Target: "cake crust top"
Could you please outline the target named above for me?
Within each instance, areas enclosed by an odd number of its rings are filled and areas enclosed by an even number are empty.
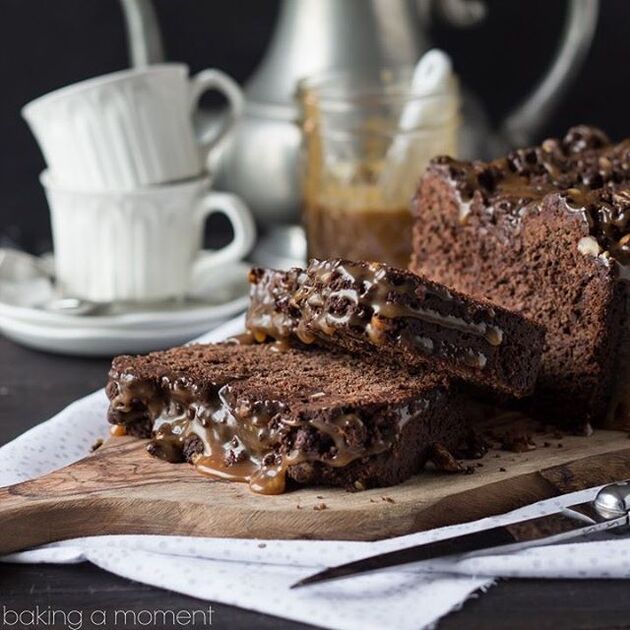
[[[549,196],[549,203],[562,203],[571,214],[581,220],[597,245],[597,252],[611,257],[624,266],[630,264],[630,158],[630,138],[614,145],[605,133],[596,128],[582,125],[570,129],[562,139],[550,138],[536,146],[514,150],[506,156],[490,162],[462,161],[446,156],[433,158],[424,177],[438,176],[449,181],[457,192],[461,206],[460,218],[463,223],[472,212],[485,222],[500,223],[504,230],[518,230],[526,212],[539,212],[543,199]],[[419,204],[413,204],[417,213]]]

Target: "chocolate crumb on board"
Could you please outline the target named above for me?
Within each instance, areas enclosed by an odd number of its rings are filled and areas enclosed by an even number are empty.
[[[451,452],[440,443],[436,443],[431,448],[429,456],[429,460],[434,464],[435,468],[441,472],[470,474],[475,471],[472,466],[465,467],[458,461],[456,459]]]
[[[501,472],[507,472],[507,471],[504,467],[500,467],[499,470]]]
[[[457,447],[459,448],[454,449],[453,454],[457,459],[481,459],[488,451],[491,445],[485,437],[475,430],[471,429],[462,444]]]
[[[395,503],[395,500],[390,497],[386,496],[382,497],[381,496],[381,500],[385,502],[392,503],[392,504]]]
[[[536,449],[536,445],[532,438],[531,433],[523,426],[518,426],[504,431],[499,431],[490,429],[485,431],[486,438],[492,442],[495,447],[505,451],[518,453],[531,451]]]
[[[314,506],[313,505],[313,510],[320,511],[327,509],[328,509],[328,506],[324,503],[320,503]]]
[[[102,446],[104,442],[103,438],[99,438],[91,445],[90,450],[90,452],[94,452]]]
[[[524,433],[516,432],[507,432],[503,437],[501,446],[503,450],[506,450],[512,452],[527,452],[536,449],[536,445],[532,439],[531,434],[523,432]]]

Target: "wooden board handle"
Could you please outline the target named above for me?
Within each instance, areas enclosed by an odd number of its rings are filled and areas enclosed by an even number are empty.
[[[144,442],[129,438],[122,438],[75,463],[36,479],[20,483],[0,489],[0,553],[4,554],[59,540],[83,536],[133,532],[133,508],[134,498],[125,496],[129,489],[143,480],[143,463],[150,459],[143,456]]]
[[[73,500],[61,500],[57,498],[32,498],[13,493],[21,484],[0,490],[0,553],[5,554],[57,540],[78,536],[84,533],[85,510],[80,497]]]

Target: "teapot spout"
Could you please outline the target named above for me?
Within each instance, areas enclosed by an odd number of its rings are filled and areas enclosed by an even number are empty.
[[[132,67],[140,67],[164,61],[164,52],[158,20],[152,0],[120,0],[121,6],[125,20],[130,61]]]
[[[568,5],[568,11],[561,40],[555,56],[545,75],[527,98],[505,119],[500,128],[501,140],[511,146],[525,146],[532,143],[550,117],[579,71],[589,50],[594,35],[599,9],[599,0],[571,0]]]

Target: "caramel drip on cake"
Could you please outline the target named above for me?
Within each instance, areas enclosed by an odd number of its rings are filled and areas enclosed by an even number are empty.
[[[309,265],[307,278],[293,295],[292,299],[300,310],[301,316],[296,332],[302,341],[308,343],[310,336],[309,329],[319,330],[327,335],[333,335],[338,326],[364,327],[365,333],[372,343],[377,346],[383,344],[385,331],[390,327],[391,320],[402,317],[415,319],[484,338],[491,345],[496,346],[502,344],[503,332],[499,327],[490,325],[485,322],[475,323],[450,314],[442,314],[434,309],[423,307],[418,304],[404,303],[401,296],[414,296],[417,287],[409,280],[393,283],[388,277],[388,268],[378,263],[363,264],[346,261],[313,261]],[[352,307],[339,315],[321,308],[325,302],[348,302]],[[425,288],[425,295],[430,292],[442,301],[452,301],[452,294],[445,288]],[[329,284],[336,273],[348,286],[333,288]],[[415,340],[426,349],[432,349],[431,339],[419,338]],[[369,322],[365,323],[365,313],[372,313]]]
[[[295,269],[285,272],[253,268],[250,277],[250,304],[246,324],[255,339],[263,342],[269,338],[297,344],[323,346],[394,363],[408,369],[438,369],[457,377],[520,397],[532,392],[543,346],[544,329],[514,313],[507,311],[484,299],[476,299],[408,271],[377,262],[312,259],[306,270]]]
[[[269,337],[278,341],[283,341],[288,339],[295,333],[297,312],[291,298],[306,275],[302,269],[293,269],[281,274],[269,274],[264,270],[255,268],[251,270],[249,275],[250,289],[250,304],[246,319],[246,328],[256,341],[263,342]]]
[[[147,382],[127,376],[110,383],[111,409],[115,412],[128,412],[142,404],[152,420],[152,438],[146,449],[151,455],[172,463],[189,461],[202,473],[220,480],[247,482],[252,491],[263,494],[278,494],[285,491],[287,467],[307,462],[318,461],[332,467],[343,467],[358,459],[381,453],[389,448],[398,433],[414,414],[409,409],[403,408],[397,412],[395,430],[375,442],[348,440],[348,435],[367,437],[367,432],[358,414],[341,413],[328,422],[317,418],[297,423],[279,419],[282,403],[271,401],[255,402],[234,398],[229,383],[202,391],[192,383],[181,377],[176,378],[162,377],[159,392]],[[284,438],[297,425],[310,426],[331,439],[332,449],[321,453],[301,450],[298,443],[283,451]],[[316,391],[310,397],[314,399],[325,393]]]
[[[338,259],[320,261],[312,260],[306,271],[295,269],[285,273],[252,270],[250,277],[252,298],[247,317],[247,327],[254,339],[260,342],[270,338],[286,342],[294,337],[304,344],[313,344],[319,336],[334,337],[341,328],[352,329],[376,347],[381,346],[399,318],[413,319],[483,339],[491,348],[503,344],[504,332],[499,326],[483,321],[473,322],[449,313],[443,313],[420,304],[431,294],[442,304],[454,301],[453,294],[445,287],[423,287],[422,301],[417,298],[417,281],[402,277],[393,282],[390,278],[392,268],[379,263],[355,263]],[[460,353],[462,361],[471,367],[483,369],[487,362],[486,353],[470,348],[451,348],[447,351]],[[426,335],[407,335],[404,341],[429,355],[436,352],[435,341]],[[493,317],[492,310],[488,308],[487,317]]]

